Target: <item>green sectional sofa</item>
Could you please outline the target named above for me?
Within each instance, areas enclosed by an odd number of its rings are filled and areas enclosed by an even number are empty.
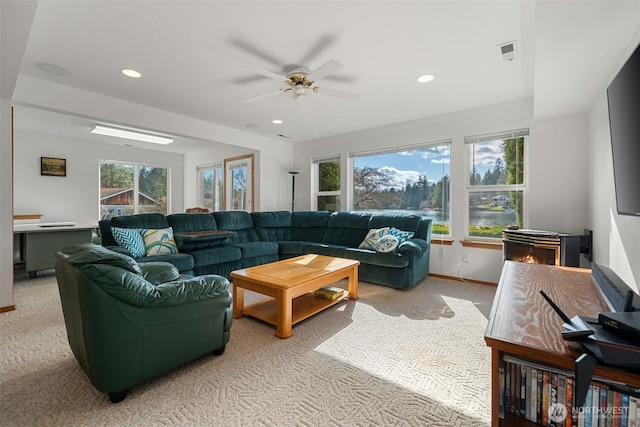
[[[181,273],[198,275],[217,274],[229,278],[231,271],[310,253],[360,260],[359,279],[365,281],[400,289],[412,288],[429,273],[431,220],[420,215],[398,212],[368,213],[364,212],[290,211],[259,212],[249,213],[242,211],[222,211],[211,213],[182,213],[165,216],[160,214],[145,214],[115,217],[109,220],[100,221],[102,244],[107,248],[130,255],[132,254],[114,240],[111,227],[143,230],[171,228],[177,249],[174,253],[134,257],[140,263],[159,260],[173,263]],[[216,230],[224,230],[228,233],[212,233]]]

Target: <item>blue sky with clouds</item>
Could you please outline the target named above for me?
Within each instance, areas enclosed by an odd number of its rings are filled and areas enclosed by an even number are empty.
[[[429,182],[434,183],[438,182],[443,176],[450,175],[450,146],[440,146],[429,148],[392,153],[373,155],[365,157],[358,157],[354,158],[354,166],[359,168],[368,167],[379,169],[387,173],[390,178],[389,187],[403,188],[408,182],[412,183],[418,181],[420,176],[426,176]]]
[[[420,176],[426,176],[429,182],[436,183],[445,175],[451,176],[450,171],[450,146],[444,145],[416,150],[374,155],[354,158],[354,166],[359,168],[368,167],[379,169],[385,172],[391,177],[389,187],[403,188],[407,182],[416,182]],[[472,159],[481,176],[488,170],[493,168],[497,159],[503,157],[502,140],[476,143]]]

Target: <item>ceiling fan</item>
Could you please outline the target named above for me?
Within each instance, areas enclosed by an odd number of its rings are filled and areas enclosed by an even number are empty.
[[[243,102],[250,103],[270,97],[280,93],[292,92],[297,100],[307,95],[307,93],[312,92],[334,97],[349,101],[358,101],[359,95],[339,90],[323,87],[316,85],[316,81],[325,77],[343,67],[339,61],[332,59],[311,72],[301,66],[295,66],[286,76],[278,74],[257,66],[251,65],[247,66],[246,68],[264,76],[280,81],[286,85],[284,88],[278,89],[259,95],[248,98]]]

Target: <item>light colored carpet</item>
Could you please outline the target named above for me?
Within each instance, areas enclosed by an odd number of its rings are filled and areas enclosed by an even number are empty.
[[[128,397],[120,404],[111,404],[106,396],[92,387],[69,350],[55,277],[50,270],[36,279],[18,281],[15,286],[16,311],[0,314],[1,347],[0,422],[3,426],[161,426],[165,425],[232,426],[476,426],[490,425],[490,351],[485,345],[483,336],[495,288],[428,277],[410,291],[403,291],[361,282],[359,301],[342,303],[295,326],[293,338],[281,340],[274,336],[275,328],[248,317],[234,320],[230,341],[223,356],[207,356],[131,389]],[[247,291],[247,302],[255,301],[258,296]]]

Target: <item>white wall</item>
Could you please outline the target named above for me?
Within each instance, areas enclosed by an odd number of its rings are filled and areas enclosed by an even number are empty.
[[[235,146],[221,145],[214,148],[203,150],[185,155],[185,185],[184,189],[185,207],[197,206],[197,167],[218,163],[223,164],[225,159],[251,154],[254,154],[254,211],[289,210],[291,193],[289,177],[287,171],[291,169],[292,161],[292,146],[289,142],[271,141],[258,150],[252,150]]]
[[[13,306],[13,229],[12,206],[13,198],[12,175],[11,112],[11,103],[9,99],[4,98],[0,98],[0,212],[0,243],[1,247],[0,256],[0,308]]]
[[[99,206],[99,160],[137,162],[157,166],[168,167],[170,174],[170,184],[172,191],[169,213],[184,211],[184,168],[183,155],[88,141],[72,140],[48,135],[16,130],[14,137],[15,142],[14,157],[14,189],[15,195],[14,213],[19,214],[39,213],[43,215],[41,222],[73,221],[83,224],[96,224],[100,217]],[[40,156],[66,158],[67,177],[40,176]]]
[[[502,265],[502,254],[500,250],[463,247],[461,243],[465,236],[464,230],[466,166],[465,136],[524,128],[531,128],[528,150],[529,182],[527,190],[527,206],[529,213],[525,219],[525,227],[562,232],[582,232],[587,226],[587,203],[586,114],[538,121],[533,120],[532,101],[530,99],[383,127],[294,145],[294,168],[302,170],[296,190],[296,202],[299,210],[310,209],[312,192],[310,174],[312,158],[339,155],[342,161],[342,209],[347,209],[346,192],[348,153],[352,152],[442,140],[452,138],[451,192],[452,246],[432,245],[430,268],[431,273],[497,283]],[[462,254],[470,254],[470,264],[461,264]],[[566,163],[570,153],[571,163]]]

